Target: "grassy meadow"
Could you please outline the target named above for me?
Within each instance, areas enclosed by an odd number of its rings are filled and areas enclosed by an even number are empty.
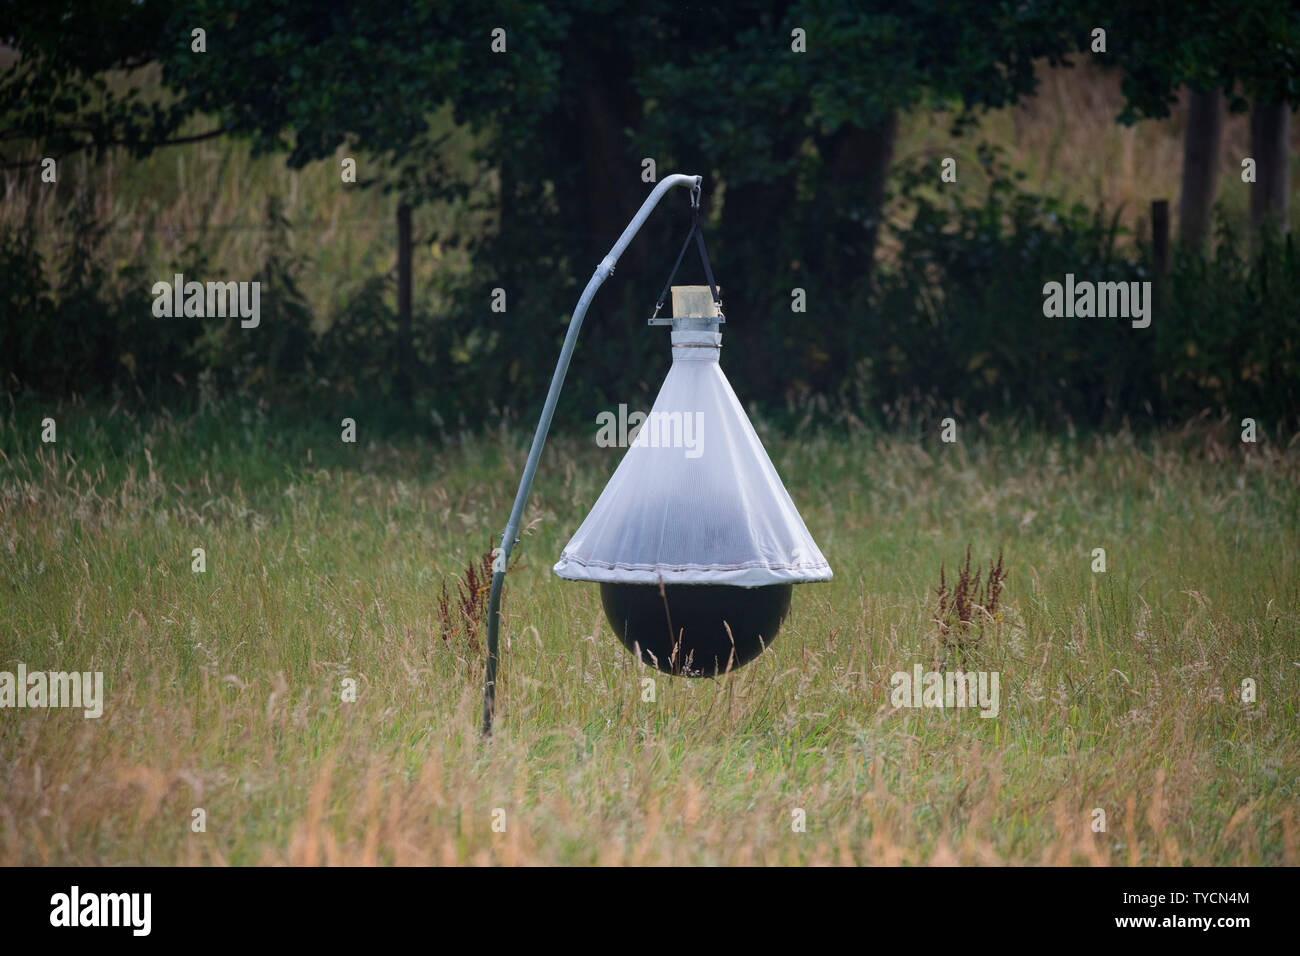
[[[497,734],[486,744],[478,735],[483,638],[442,622],[438,604],[504,525],[529,437],[525,423],[435,443],[373,441],[360,418],[357,444],[343,444],[333,421],[293,421],[227,401],[186,416],[134,414],[102,405],[8,406],[0,416],[0,669],[104,671],[107,701],[98,720],[72,710],[0,710],[0,864],[618,864],[1300,864],[1300,741],[1300,443],[1268,436],[1244,445],[1232,423],[1203,421],[1159,434],[1059,434],[966,422],[951,446],[906,422],[889,432],[828,423],[787,438],[757,421],[774,462],[836,575],[831,583],[796,587],[792,613],[775,645],[754,663],[720,680],[675,679],[642,667],[617,643],[602,615],[596,586],[559,581],[549,568],[619,460],[573,423],[547,445],[507,589]],[[950,580],[969,543],[975,565],[1003,555],[1010,575],[996,616],[963,655],[965,667],[1001,673],[1000,714],[987,720],[974,710],[895,710],[889,700],[892,673],[954,664],[934,622],[941,562]],[[57,443],[39,441],[44,416],[57,420]],[[1106,573],[1093,573],[1093,548],[1106,549]],[[206,572],[192,572],[192,549],[206,550]],[[644,701],[644,677],[655,678],[655,701]],[[1257,686],[1254,702],[1241,700],[1245,678]]]

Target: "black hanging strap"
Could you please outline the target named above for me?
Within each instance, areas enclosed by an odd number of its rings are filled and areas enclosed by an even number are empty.
[[[707,280],[719,317],[723,318],[723,308],[714,278],[703,236],[698,206],[694,206],[693,211],[692,224],[666,283],[657,301],[651,321],[656,319],[667,297],[674,279],[692,239],[695,239],[701,258]]]
[[[699,224],[697,211],[694,233],[697,245],[699,250],[707,281],[715,304],[720,316],[722,315],[722,307],[720,297],[716,287],[705,243],[702,229]]]

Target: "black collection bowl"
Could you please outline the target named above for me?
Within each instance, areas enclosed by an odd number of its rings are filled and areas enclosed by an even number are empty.
[[[793,587],[792,583],[753,587],[721,585],[665,584],[662,593],[658,584],[600,584],[603,610],[618,639],[630,650],[640,654],[642,660],[664,672],[683,676],[708,677],[734,669],[757,657],[775,639],[790,606]]]

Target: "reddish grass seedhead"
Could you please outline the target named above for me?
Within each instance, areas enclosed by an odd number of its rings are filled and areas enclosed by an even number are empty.
[[[438,600],[439,631],[445,642],[455,637],[463,639],[470,648],[477,649],[480,630],[486,626],[494,557],[494,548],[489,537],[489,545],[486,551],[476,559],[470,561],[463,576],[453,575],[454,587],[449,591],[447,578],[442,583]],[[506,570],[507,574],[523,566],[513,562]],[[511,556],[517,557],[517,550]]]
[[[935,620],[945,649],[961,654],[977,647],[983,638],[986,626],[999,620],[998,610],[1000,597],[1007,575],[1003,562],[1003,553],[1000,548],[996,563],[991,563],[987,573],[978,568],[971,570],[971,547],[967,546],[964,565],[960,568],[957,581],[950,587],[946,579],[945,567],[941,563],[940,584],[936,591],[938,605]]]

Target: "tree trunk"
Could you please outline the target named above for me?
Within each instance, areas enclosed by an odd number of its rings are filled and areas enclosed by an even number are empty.
[[[807,261],[809,296],[820,302],[820,321],[803,324],[802,335],[809,346],[801,371],[803,380],[815,391],[830,391],[854,373],[856,363],[866,354],[872,331],[868,319],[850,304],[858,301],[871,281],[888,176],[892,163],[898,116],[893,111],[876,120],[842,126],[831,136],[816,143],[825,167],[817,199],[818,214],[804,238]]]
[[[1180,239],[1191,248],[1203,248],[1210,231],[1211,214],[1216,194],[1221,138],[1223,103],[1222,90],[1209,91],[1192,90],[1190,94],[1185,139],[1179,217]]]
[[[839,213],[833,239],[834,246],[826,251],[828,259],[842,258],[840,265],[850,268],[854,279],[865,281],[871,274],[884,197],[897,128],[897,115],[891,112],[878,122],[862,126],[852,124],[843,126],[820,147],[826,163],[825,185],[822,200]]]
[[[795,330],[807,317],[790,313],[791,287],[807,285],[806,272],[791,269],[791,255],[798,255],[791,212],[795,208],[796,184],[793,175],[764,182],[752,181],[726,187],[716,246],[710,236],[710,252],[729,323],[723,329],[725,343],[730,332],[743,330],[754,347],[732,349],[728,354],[728,373],[747,396],[774,399],[788,383],[785,369],[771,358],[798,340]],[[700,267],[693,265],[689,275],[697,275]],[[774,155],[785,156],[780,146]]]
[[[1252,240],[1256,239],[1266,223],[1276,227],[1283,235],[1289,231],[1289,158],[1288,154],[1290,115],[1289,105],[1283,103],[1255,104],[1252,110],[1250,124],[1251,155],[1256,163],[1256,182],[1251,186],[1250,221]]]
[[[631,54],[625,51],[612,50],[601,53],[579,51],[573,55],[585,58],[586,78],[578,104],[580,156],[584,173],[579,192],[585,236],[580,247],[586,251],[592,267],[609,250],[655,183],[642,183],[640,158],[631,155],[625,130],[637,124],[641,108],[640,98],[631,87],[627,67]],[[633,244],[624,255],[629,268],[644,269],[646,252],[643,244]],[[657,177],[661,178],[672,170],[656,168]]]

